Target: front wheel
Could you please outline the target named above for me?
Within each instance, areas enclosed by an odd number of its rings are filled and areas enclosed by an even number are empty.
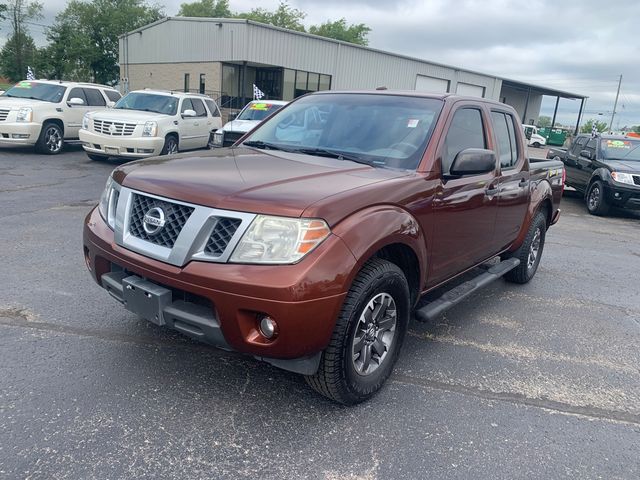
[[[168,135],[165,140],[163,148],[160,155],[170,155],[178,153],[179,149],[178,148],[178,138],[174,135]]]
[[[328,347],[322,353],[319,369],[314,375],[305,377],[308,384],[319,393],[337,402],[347,405],[352,405],[368,399],[380,389],[390,374],[397,359],[408,326],[410,310],[410,295],[407,280],[400,268],[387,260],[375,258],[367,262],[354,280],[345,300]]]
[[[533,145],[533,147],[538,148],[542,147],[540,146],[542,145],[538,142],[534,142]]]
[[[539,211],[533,218],[525,239],[522,245],[511,256],[520,259],[520,264],[516,268],[508,272],[504,277],[508,281],[514,283],[523,284],[529,282],[534,276],[537,270],[543,252],[547,227],[545,215]]]
[[[48,122],[43,125],[41,132],[36,144],[36,150],[41,153],[52,155],[59,154],[63,149],[64,136],[62,128],[56,123]]]
[[[608,214],[610,207],[605,194],[603,183],[599,180],[596,180],[590,187],[586,196],[586,203],[589,214],[601,216]]]

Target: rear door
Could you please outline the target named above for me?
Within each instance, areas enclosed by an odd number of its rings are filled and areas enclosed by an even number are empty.
[[[496,152],[499,167],[498,188],[498,208],[493,243],[496,251],[504,250],[515,240],[523,224],[529,202],[529,173],[525,168],[524,144],[519,143],[516,133],[517,124],[515,118],[510,112],[492,108],[491,114]]]
[[[193,108],[196,112],[196,121],[194,124],[196,133],[196,137],[194,138],[195,148],[201,148],[207,146],[212,128],[212,119],[208,114],[204,104],[202,100],[198,98],[192,98],[191,100]]]
[[[438,157],[442,176],[441,183],[436,189],[433,202],[433,220],[434,224],[429,273],[429,285],[433,286],[471,267],[492,255],[494,249],[493,240],[498,201],[497,194],[497,170],[483,174],[454,178],[448,175],[452,162],[460,151],[470,148],[493,148],[488,127],[489,123],[488,111],[472,103],[462,102],[449,116],[445,129],[446,134],[438,149]]]

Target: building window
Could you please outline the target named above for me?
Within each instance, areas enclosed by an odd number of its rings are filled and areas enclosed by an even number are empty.
[[[283,73],[283,90],[282,99],[288,101],[294,99],[295,93],[295,84],[296,72],[295,70],[285,69]]]
[[[190,84],[190,75],[189,73],[185,73],[184,76],[184,92],[189,92]]]
[[[200,94],[204,94],[205,92],[205,74],[202,74],[201,72],[200,77],[199,88],[199,92]]]

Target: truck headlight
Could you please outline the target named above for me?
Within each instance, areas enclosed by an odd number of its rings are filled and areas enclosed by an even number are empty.
[[[82,125],[82,129],[87,130],[88,130],[89,126],[89,118],[88,114],[86,114],[83,116]]]
[[[118,197],[119,197],[119,189],[117,189],[117,185],[110,176],[107,181],[105,188],[101,196],[98,208],[102,217],[112,230],[115,226],[115,220]]]
[[[324,220],[316,219],[293,218],[258,215],[245,233],[231,256],[230,261],[237,263],[270,264],[291,264],[297,262],[309,253],[330,235],[331,231]]]
[[[147,121],[144,125],[143,129],[142,136],[148,137],[152,137],[156,135],[157,129],[157,122],[153,121]]]
[[[213,144],[216,146],[223,146],[224,140],[224,132],[220,131],[216,131],[213,135]]]
[[[17,122],[31,122],[32,118],[32,112],[33,114],[32,108],[28,107],[23,107],[18,110],[18,111],[16,119]]]
[[[615,171],[611,173],[612,178],[617,182],[627,184],[634,185],[633,176],[630,174],[626,173],[616,172]]]

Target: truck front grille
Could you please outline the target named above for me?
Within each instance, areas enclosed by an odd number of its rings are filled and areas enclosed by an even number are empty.
[[[244,135],[246,133],[240,132],[236,132],[228,131],[224,133],[224,142],[226,145],[230,145],[234,143]]]
[[[639,185],[640,187],[640,175],[633,175],[633,180],[635,185]]]
[[[133,135],[136,125],[134,124],[119,122],[105,121],[97,119],[94,119],[93,123],[95,132],[106,135],[117,136],[129,136]]]
[[[9,110],[5,109],[0,109],[0,121],[5,121],[8,116],[9,112]]]
[[[130,223],[129,229],[131,234],[136,237],[150,242],[157,245],[169,248],[173,248],[178,236],[195,208],[158,199],[138,194],[133,194],[133,201],[131,210]],[[164,216],[164,225],[155,232],[149,233],[144,227],[144,217],[153,209],[159,209]],[[153,211],[157,218],[158,210]]]
[[[208,241],[204,251],[207,254],[214,256],[219,256],[223,254],[231,239],[242,222],[241,219],[222,217],[224,218],[219,218]]]

